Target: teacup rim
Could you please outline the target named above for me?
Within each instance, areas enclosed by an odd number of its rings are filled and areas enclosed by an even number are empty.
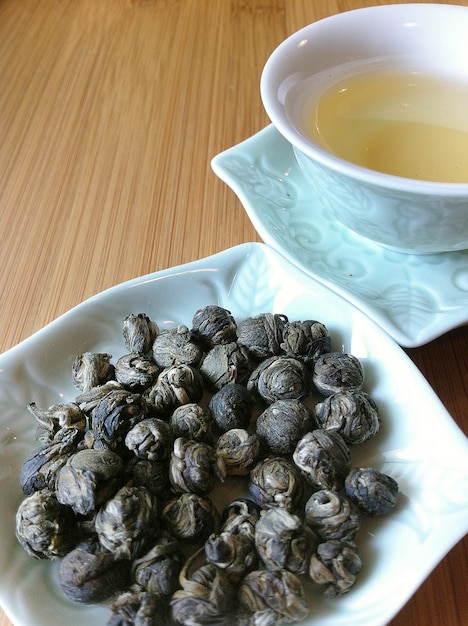
[[[414,10],[421,12],[430,10],[455,11],[461,10],[468,15],[468,7],[454,4],[430,3],[405,3],[399,4],[374,5],[367,7],[362,7],[334,14],[308,24],[291,34],[275,48],[265,63],[260,80],[260,92],[262,101],[266,111],[273,125],[290,144],[306,156],[340,174],[367,184],[407,192],[455,198],[468,196],[468,183],[433,181],[409,178],[390,174],[366,168],[346,160],[328,151],[310,139],[305,139],[301,133],[296,130],[287,117],[283,107],[279,104],[277,96],[272,94],[270,76],[278,57],[283,49],[291,46],[292,42],[304,40],[307,33],[316,28],[318,24],[341,19],[344,15],[376,12]]]

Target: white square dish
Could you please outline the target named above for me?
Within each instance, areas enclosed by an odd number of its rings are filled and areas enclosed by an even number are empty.
[[[82,303],[0,357],[0,523],[0,603],[13,623],[18,626],[80,626],[84,623],[105,626],[109,615],[106,608],[72,604],[63,595],[58,585],[57,564],[30,559],[15,539],[15,513],[22,496],[18,478],[24,458],[36,445],[34,438],[35,424],[25,405],[33,401],[44,408],[58,402],[71,401],[77,396],[71,381],[71,366],[74,356],[85,351],[105,351],[118,358],[125,350],[121,332],[122,319],[130,313],[144,312],[164,329],[182,323],[190,325],[194,311],[212,302],[229,309],[237,320],[265,311],[284,313],[291,319],[318,319],[328,326],[335,350],[349,351],[362,361],[366,375],[365,388],[379,405],[383,426],[375,438],[353,450],[353,463],[371,465],[393,476],[399,482],[400,494],[396,509],[388,516],[365,521],[358,540],[363,558],[363,569],[355,588],[339,599],[326,599],[312,593],[310,615],[302,626],[383,626],[393,617],[440,560],[468,530],[468,443],[419,371],[389,335],[354,306],[285,260],[281,255],[264,244],[244,244],[205,259],[135,279],[108,290]]]

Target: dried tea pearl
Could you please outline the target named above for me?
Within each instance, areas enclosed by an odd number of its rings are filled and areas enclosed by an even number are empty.
[[[130,481],[133,486],[141,486],[147,488],[151,493],[156,495],[161,494],[166,494],[170,487],[169,476],[169,461],[166,459],[162,461],[150,461],[146,459],[139,459],[135,457],[130,460],[125,469]]]
[[[316,537],[310,528],[305,525],[299,516],[290,513],[283,509],[275,508],[264,511],[257,523],[255,531],[255,545],[259,555],[268,570],[273,570],[280,567],[296,574],[304,574],[307,570],[311,554],[317,543]]]
[[[395,507],[398,495],[398,483],[391,477],[381,472],[374,468],[368,467],[363,468],[353,467],[346,478],[345,485],[345,490],[348,497],[354,502],[366,513],[372,515],[383,515],[389,512]]]
[[[351,459],[349,449],[339,432],[316,429],[305,434],[299,441],[293,454],[293,460],[307,481],[316,489],[328,489],[336,491],[340,490],[343,486],[345,478],[351,467]]]
[[[277,357],[273,356],[262,361],[252,373],[247,384],[247,388],[258,395],[261,399],[267,403],[271,403],[280,399],[299,399],[308,394],[308,387],[306,371],[303,363],[294,358],[281,356]]]
[[[185,325],[182,324],[177,327],[160,333],[156,338],[153,344],[153,357],[155,361],[161,368],[165,368],[175,364],[184,364],[196,366],[202,357],[203,351],[193,334]]]
[[[218,390],[229,383],[242,383],[246,382],[253,368],[250,355],[247,349],[235,342],[225,344],[216,345],[211,349],[207,353],[199,366],[200,371],[210,388]]]
[[[344,391],[329,396],[322,402],[315,405],[315,414],[318,422],[322,428],[336,430],[341,434],[347,443],[353,445],[363,443],[371,438],[379,431],[380,423],[377,405],[369,395],[361,391]]]
[[[283,332],[283,338],[280,346],[287,356],[291,356],[300,360],[308,364],[313,364],[318,357],[322,354],[330,352],[331,346],[331,338],[325,325],[320,322],[313,320],[307,320],[305,321],[295,321],[286,323]]]
[[[251,420],[254,401],[251,393],[246,387],[238,383],[229,383],[212,395],[207,408],[214,423],[223,432],[236,428],[247,428]]]
[[[313,554],[310,561],[309,574],[312,580],[323,587],[323,592],[325,597],[335,597],[347,593],[355,583],[357,574],[360,572],[362,565],[361,557],[355,544],[351,542],[346,542],[334,540],[330,540],[319,544],[315,554]]]
[[[260,453],[260,440],[256,434],[249,434],[247,430],[235,428],[227,431],[220,436],[216,444],[216,453],[222,460],[225,470],[226,475],[247,475],[257,461]]]
[[[125,441],[126,447],[133,452],[139,459],[147,459],[151,461],[160,461],[169,458],[172,447],[174,437],[171,427],[167,422],[157,418],[148,418],[142,420],[130,429],[126,436]]]
[[[65,556],[60,564],[59,581],[61,589],[68,598],[76,602],[90,604],[106,602],[118,592],[123,591],[130,583],[130,561],[120,559],[110,552],[106,550],[96,541],[90,540],[80,544]]]
[[[246,347],[252,355],[258,358],[266,358],[280,353],[280,344],[282,340],[283,328],[288,320],[285,315],[267,313],[263,313],[248,318],[239,323],[237,331],[238,343]]]
[[[253,539],[242,533],[236,534],[227,531],[223,531],[218,534],[212,534],[207,540],[205,544],[205,556],[208,563],[211,563],[226,573],[230,582],[237,583],[250,571],[256,568],[258,564],[258,559]]]
[[[47,488],[53,492],[55,489],[56,478],[59,471],[65,464],[70,456],[76,452],[76,447],[73,443],[63,442],[57,442],[42,446],[31,453],[25,460],[22,467],[20,477],[20,485],[22,490],[25,495],[31,495],[34,491],[38,491]]]
[[[146,354],[150,351],[154,341],[159,332],[159,328],[156,322],[151,321],[147,315],[142,313],[138,314],[131,314],[125,317],[123,321],[122,332],[125,344],[129,352],[134,352]]]
[[[261,513],[261,507],[252,500],[245,498],[240,498],[234,500],[224,508],[221,521],[221,531],[228,533],[235,536],[244,536],[253,547],[255,539],[255,528]]]
[[[134,582],[147,591],[162,596],[170,596],[179,588],[179,574],[186,559],[178,541],[165,531],[162,531],[155,545],[145,554],[133,562],[132,567]]]
[[[180,437],[175,440],[169,466],[169,477],[174,490],[178,492],[191,492],[200,495],[207,494],[214,486],[216,478],[222,478],[224,475],[224,467],[221,459],[217,456],[214,448],[207,443],[184,439]]]
[[[102,546],[120,558],[127,559],[134,559],[144,552],[157,535],[157,503],[155,498],[145,487],[133,487],[123,486],[114,497],[106,501],[96,514],[95,528]]]
[[[72,511],[69,507],[58,502],[54,494],[46,490],[35,492],[23,500],[18,507],[16,515],[16,536],[20,544],[29,555],[38,559],[52,559],[63,556],[75,546],[77,541],[77,530],[76,521]]]
[[[162,520],[170,533],[177,538],[183,541],[194,541],[196,542],[205,541],[212,532],[218,532],[220,522],[219,515],[211,500],[207,497],[191,493],[182,493],[180,496],[169,501],[164,508],[162,512]]]
[[[210,601],[214,607],[226,609],[225,601],[229,596],[231,601],[234,599],[235,591],[229,583],[225,574],[211,563],[206,563],[204,557],[204,547],[194,551],[185,562],[179,578],[181,587],[180,593],[176,593],[179,597],[187,594],[192,594],[201,595]]]
[[[179,406],[192,402],[199,402],[203,396],[204,390],[202,376],[198,369],[186,364],[177,364],[164,369],[159,375],[153,386],[146,390],[144,395],[153,410],[164,414],[171,413]]]
[[[171,602],[171,624],[186,626],[190,624],[205,625],[214,624],[232,624],[234,616],[229,614],[230,607],[235,605],[237,587],[232,583],[224,570],[211,563],[204,564],[193,571],[193,566],[204,550],[200,550],[188,558],[180,574],[180,581],[182,588],[173,594]]]
[[[117,454],[109,450],[84,449],[75,453],[60,470],[57,476],[55,488],[58,501],[70,507],[77,514],[88,515],[97,509],[97,507],[115,494],[121,482],[121,475],[123,464],[121,457]]]
[[[171,427],[175,438],[182,437],[193,440],[210,442],[212,439],[211,429],[212,419],[208,412],[197,403],[188,403],[176,408],[172,414],[169,421]]]
[[[246,534],[254,541],[254,536],[255,526],[259,518],[262,508],[255,502],[247,498],[237,498],[231,502],[224,508],[222,516],[222,530],[238,534]]]
[[[322,394],[326,396],[343,391],[357,391],[361,389],[364,381],[364,371],[361,362],[353,355],[346,353],[328,353],[320,356],[316,361],[313,372],[313,381],[318,391]]]
[[[118,596],[109,607],[111,614],[106,626],[130,626],[134,625],[149,626],[161,626],[170,623],[168,601],[165,597],[158,594],[139,589],[132,586],[130,591],[126,591]]]
[[[256,423],[256,430],[261,442],[275,454],[292,454],[298,441],[311,426],[311,419],[308,408],[299,400],[278,400],[267,407],[258,417]]]
[[[330,490],[319,490],[312,494],[305,506],[305,519],[307,523],[322,540],[336,539],[349,541],[353,540],[360,526],[360,516],[356,506],[346,497],[340,493],[334,492]]]
[[[193,316],[192,325],[193,332],[200,338],[204,345],[210,348],[215,345],[235,342],[237,338],[237,325],[233,316],[227,309],[217,305],[208,305],[203,308],[198,310]]]
[[[256,503],[264,508],[281,507],[291,512],[296,509],[303,495],[303,486],[300,473],[293,463],[282,457],[270,457],[261,461],[251,470],[250,475],[249,490]]]
[[[255,570],[251,572],[243,579],[238,592],[238,599],[241,608],[249,613],[250,624],[278,624],[299,622],[306,618],[309,612],[304,589],[299,577],[294,574],[283,569],[276,569],[272,571],[264,570]]]
[[[72,380],[75,386],[80,390],[85,392],[114,378],[115,368],[110,362],[112,355],[104,353],[93,353],[87,352],[75,357],[72,366]]]
[[[107,449],[120,452],[125,448],[125,437],[133,425],[145,418],[148,412],[148,406],[143,396],[122,389],[118,389],[110,392],[101,399],[92,410],[92,429],[95,441],[94,448]]]
[[[152,384],[156,379],[160,371],[160,369],[153,360],[143,354],[134,352],[123,356],[118,359],[115,368],[115,373],[116,379],[124,388],[134,392],[141,392]]]
[[[77,403],[72,402],[68,403],[52,405],[47,409],[42,409],[33,402],[26,406],[29,411],[36,419],[38,423],[36,434],[36,439],[45,443],[50,443],[56,434],[61,428],[70,427],[85,430],[87,423],[86,416]]]
[[[100,401],[112,391],[125,391],[122,385],[115,380],[112,380],[93,388],[88,391],[78,395],[76,399],[77,404],[79,404],[82,411],[88,416],[89,416]]]
[[[226,613],[226,609],[219,608],[213,605],[209,598],[201,593],[184,592],[179,589],[173,596],[170,602],[170,622],[171,626],[185,626],[189,624],[195,624],[199,626],[214,624],[227,625],[228,621],[231,617],[229,613]],[[228,602],[225,606],[229,606],[233,603]]]

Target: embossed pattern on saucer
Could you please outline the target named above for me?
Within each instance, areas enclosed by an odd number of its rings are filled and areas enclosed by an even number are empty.
[[[402,346],[411,347],[422,345],[452,329],[468,322],[468,250],[451,253],[428,255],[410,255],[394,252],[356,234],[335,220],[321,204],[320,199],[308,184],[297,166],[291,146],[271,125],[254,136],[214,157],[212,161],[212,169],[238,196],[255,228],[264,241],[301,269],[350,301],[373,319]]]

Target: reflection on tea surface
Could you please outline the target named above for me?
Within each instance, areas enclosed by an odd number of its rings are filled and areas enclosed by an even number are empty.
[[[429,181],[468,183],[468,84],[450,81],[416,72],[404,73],[375,71],[349,77],[329,87],[314,104],[310,105],[303,116],[307,133],[329,151],[347,160],[367,168],[398,176]]]

